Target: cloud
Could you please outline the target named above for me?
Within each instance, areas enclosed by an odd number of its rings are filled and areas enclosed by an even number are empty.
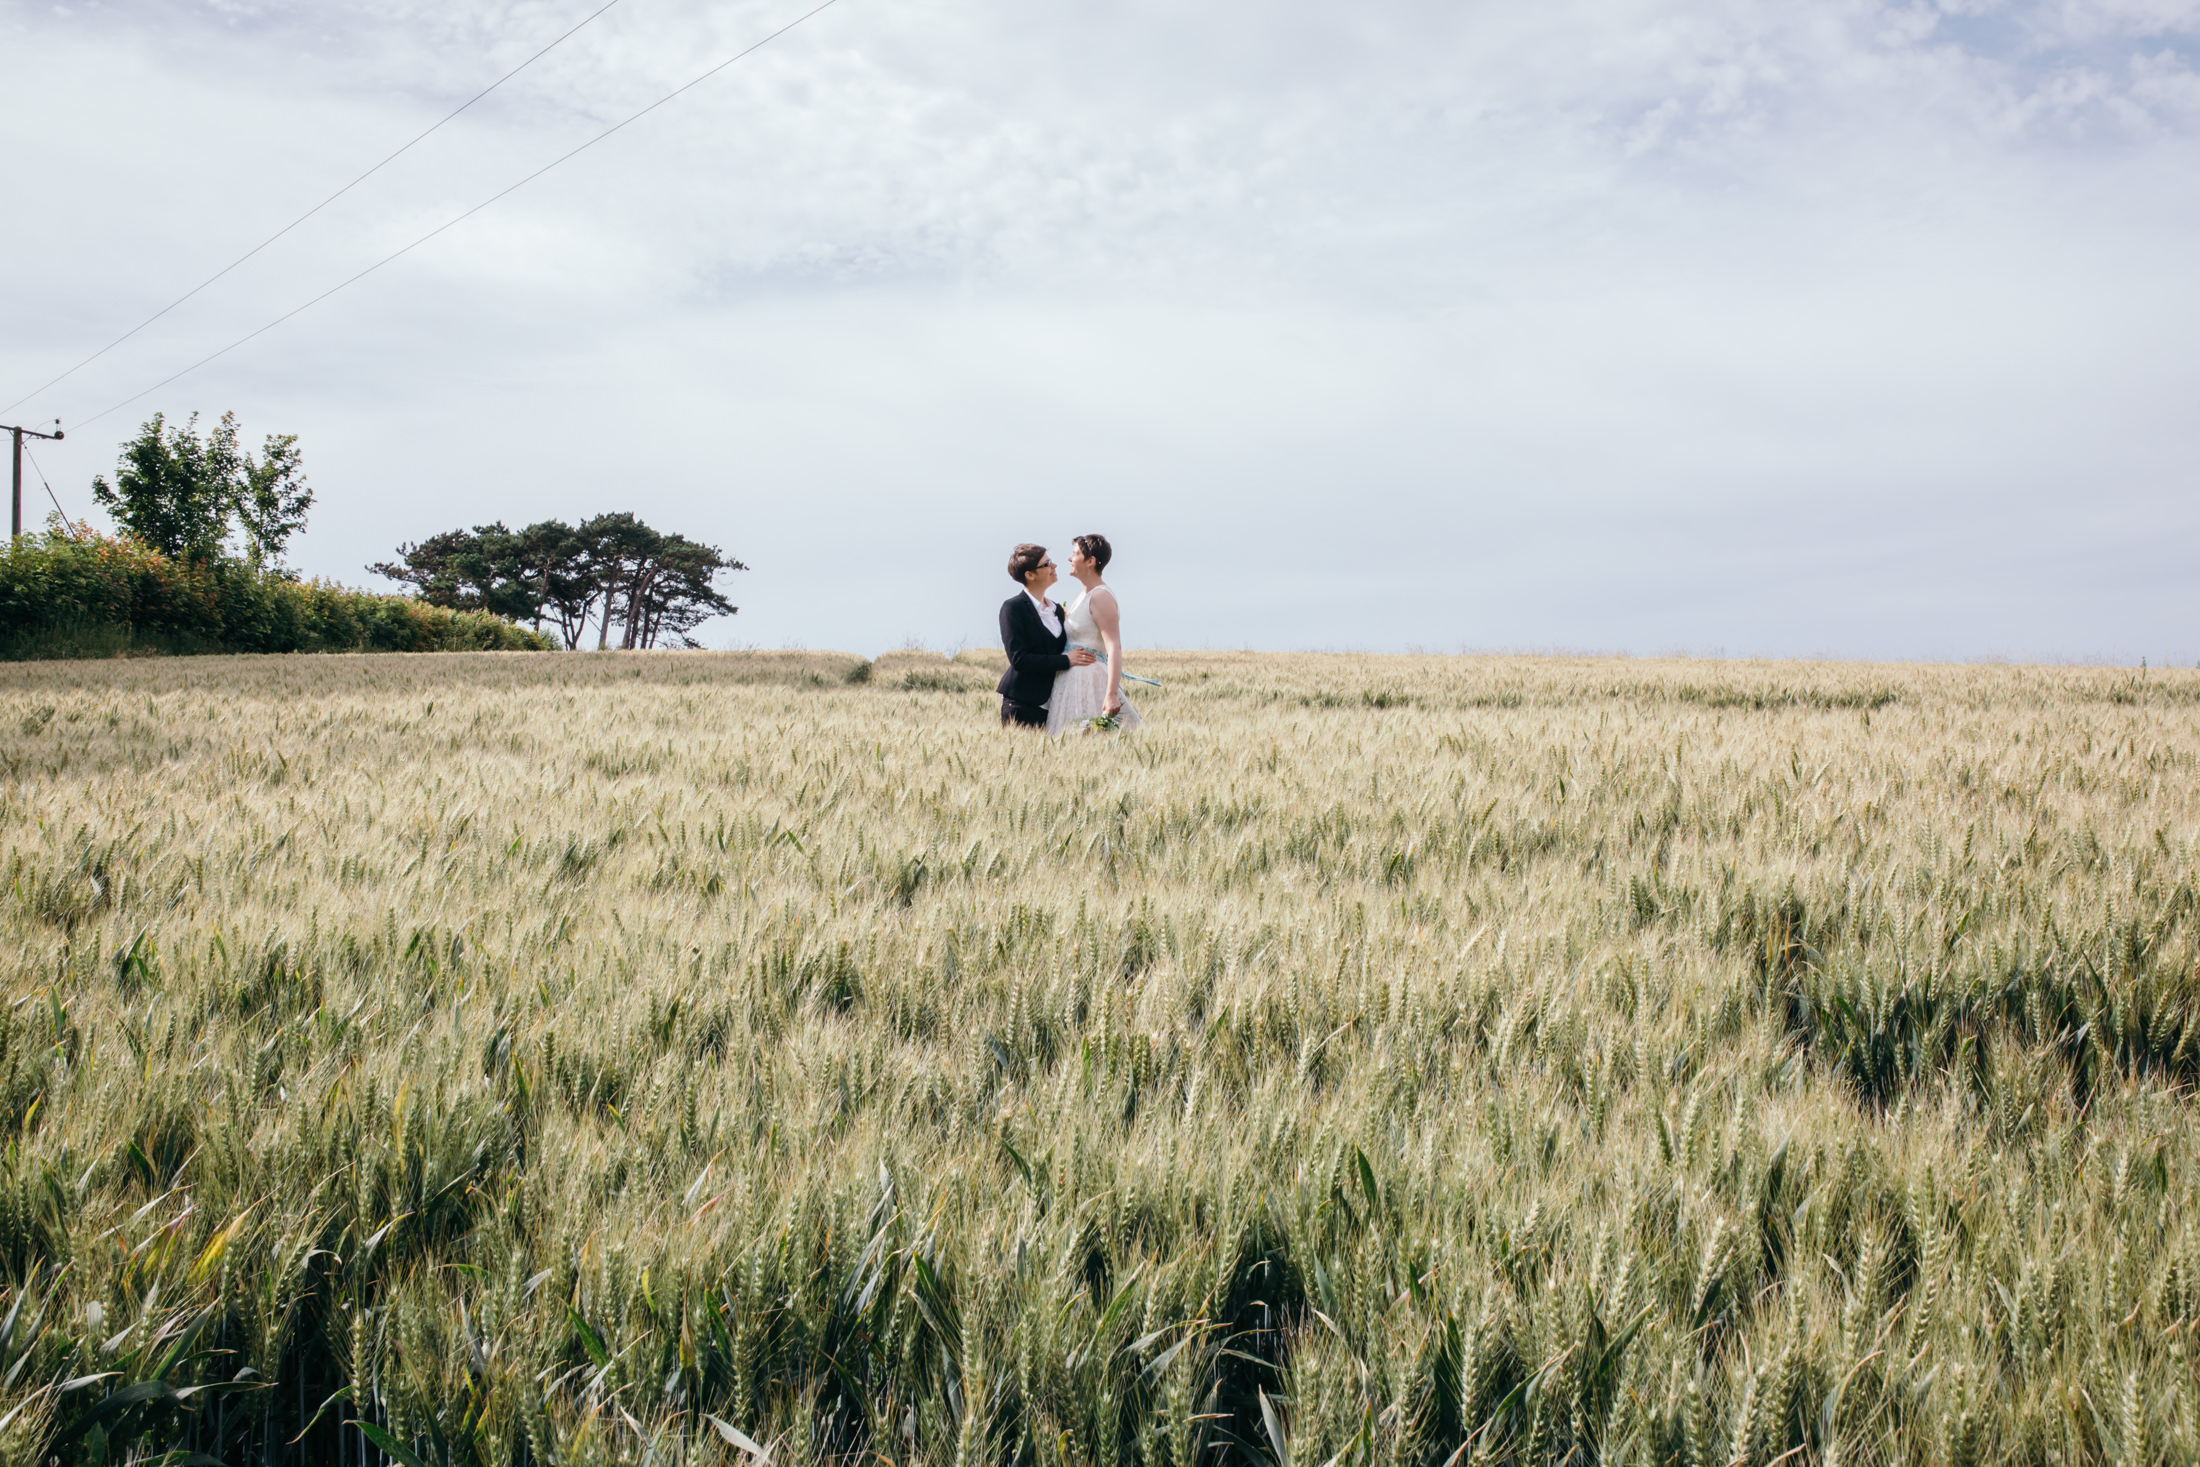
[[[725,637],[873,648],[985,635],[1005,543],[1102,527],[1116,540],[1134,640],[1180,644],[1721,646],[1733,651],[2200,656],[2195,594],[2161,550],[2188,531],[2196,293],[2189,276],[2200,6],[2153,0],[2060,4],[1559,3],[1529,7],[840,2],[799,30],[349,292],[87,434],[46,463],[76,496],[143,412],[236,407],[253,430],[301,432],[323,497],[302,558],[337,576],[448,523],[623,508],[729,546],[755,565]],[[34,383],[163,303],[588,12],[583,4],[83,5],[9,16],[7,43],[46,62],[2,107],[40,189],[37,227],[0,244],[0,271],[37,283],[0,353],[7,380]],[[396,248],[781,25],[801,7],[626,2],[294,237],[26,411],[81,419]]]

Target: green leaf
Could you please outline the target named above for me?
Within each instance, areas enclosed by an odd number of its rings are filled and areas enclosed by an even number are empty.
[[[761,1446],[737,1428],[714,1414],[704,1413],[705,1420],[713,1427],[726,1442],[756,1459],[759,1464],[768,1463],[770,1459],[770,1449]]]
[[[407,1212],[392,1217],[379,1229],[367,1238],[362,1246],[359,1260],[362,1264],[371,1257],[376,1249],[411,1213]]]
[[[1142,1259],[1128,1274],[1112,1300],[1104,1310],[1094,1329],[1094,1335],[1096,1339],[1106,1335],[1125,1311],[1130,1300],[1132,1290],[1142,1271],[1144,1264]]]
[[[313,1416],[293,1439],[287,1445],[294,1445],[306,1435],[319,1421],[331,1405],[341,1400],[348,1400],[353,1398],[352,1386],[346,1385],[339,1388],[318,1407]]]
[[[961,1331],[959,1316],[943,1285],[928,1261],[912,1249],[908,1255],[912,1264],[912,1290],[920,1312],[960,1367]]]
[[[174,1340],[152,1373],[154,1379],[165,1378],[185,1356],[189,1346],[206,1324],[211,1316],[211,1311],[202,1311]]]
[[[1149,1378],[1157,1378],[1164,1373],[1179,1353],[1203,1332],[1202,1322],[1196,1322],[1187,1328],[1181,1338],[1147,1365],[1142,1373]]]
[[[1355,1144],[1354,1153],[1358,1178],[1371,1210],[1371,1222],[1381,1210],[1381,1196],[1371,1166],[1362,1150]]]
[[[588,1355],[599,1369],[609,1366],[611,1355],[603,1339],[588,1323],[575,1307],[569,1306],[568,1311],[569,1321]]]
[[[426,1467],[425,1463],[415,1454],[401,1444],[385,1430],[376,1424],[362,1420],[356,1420],[352,1423],[377,1447],[387,1455],[407,1467]]]
[[[1600,1385],[1619,1363],[1623,1352],[1652,1316],[1655,1307],[1645,1306],[1619,1336],[1604,1346],[1590,1374],[1590,1381]]]
[[[1005,1136],[1000,1139],[1000,1146],[1023,1179],[1027,1185],[1034,1185],[1032,1168]]]
[[[1259,1404],[1266,1432],[1274,1448],[1277,1467],[1290,1467],[1289,1439],[1269,1396],[1264,1389],[1258,1391]]]
[[[274,1383],[261,1380],[230,1380],[209,1382],[184,1387],[174,1390],[173,1395],[179,1403],[199,1394],[271,1389]]]
[[[74,1378],[57,1386],[57,1392],[63,1394],[84,1388],[99,1381],[113,1377],[120,1372],[111,1371]]]

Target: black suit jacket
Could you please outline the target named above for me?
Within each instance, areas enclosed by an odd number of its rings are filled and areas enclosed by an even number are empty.
[[[1030,597],[1020,590],[1001,606],[999,616],[1000,632],[1009,663],[996,688],[1003,697],[1029,705],[1041,705],[1049,701],[1054,675],[1071,665],[1066,652],[1066,615],[1058,605],[1053,606],[1062,633],[1049,633]]]

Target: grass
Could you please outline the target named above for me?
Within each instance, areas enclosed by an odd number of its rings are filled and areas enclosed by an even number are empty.
[[[0,671],[0,803],[11,1002],[0,1015],[0,1459],[95,1462],[173,1450],[244,1462],[1221,1464],[2171,1462],[2200,1457],[2200,1134],[2189,1095],[2200,1055],[2194,899],[2200,676],[2108,670],[1140,653],[1145,732],[1051,743],[999,732],[983,657],[667,654],[246,658],[19,664]]]

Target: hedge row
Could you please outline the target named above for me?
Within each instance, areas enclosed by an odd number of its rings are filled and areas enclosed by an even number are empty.
[[[234,558],[172,559],[132,543],[79,530],[25,536],[0,554],[0,659],[101,656],[131,653],[553,650],[550,638],[487,613],[446,610],[409,597],[369,593],[318,580],[302,580]]]

